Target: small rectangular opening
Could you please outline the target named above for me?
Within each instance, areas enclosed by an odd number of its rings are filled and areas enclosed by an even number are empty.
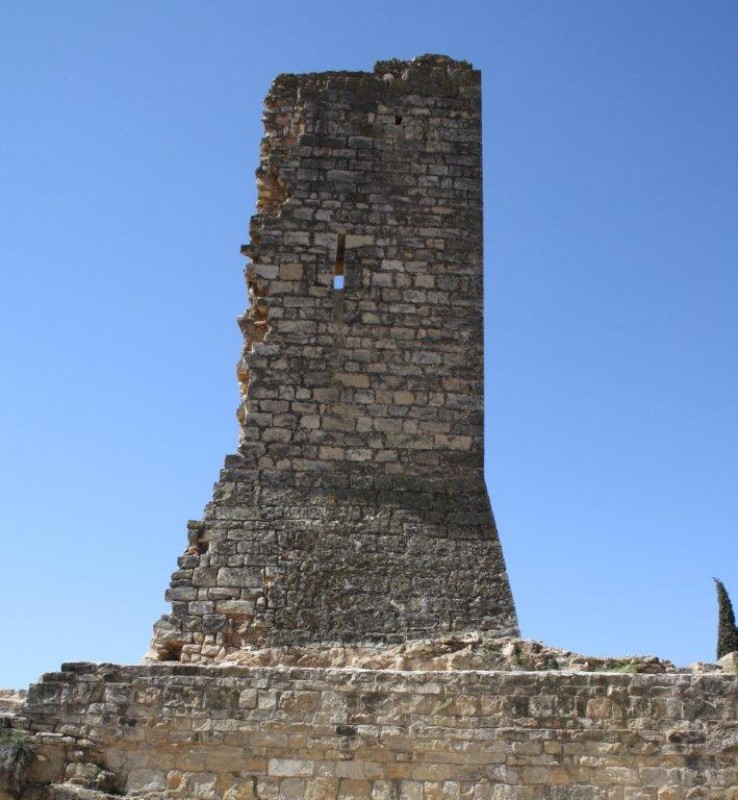
[[[336,256],[334,271],[333,288],[339,290],[344,289],[345,273],[345,254],[346,234],[338,234]]]

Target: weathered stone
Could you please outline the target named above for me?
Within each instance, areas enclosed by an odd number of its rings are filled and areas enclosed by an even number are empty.
[[[267,97],[256,215],[252,218],[246,277],[251,307],[239,321],[246,340],[239,368],[242,439],[238,455],[229,456],[203,520],[189,527],[188,552],[167,593],[174,612],[156,627],[151,657],[204,663],[255,645],[412,640],[451,631],[484,630],[491,636],[516,635],[517,622],[483,476],[482,189],[480,75],[466,63],[431,55],[408,62],[384,62],[371,73],[334,73],[277,77]],[[390,554],[379,544],[379,536],[392,536],[397,546]],[[279,546],[263,550],[263,537],[276,539]],[[395,80],[382,77],[389,64]]]
[[[738,673],[738,652],[730,652],[718,659],[717,664],[724,672],[733,673]]]
[[[228,787],[223,794],[223,800],[255,800],[255,788],[253,780],[242,780]]]
[[[305,793],[305,800],[336,800],[338,792],[338,788],[339,782],[337,778],[326,776],[312,779],[307,782]]]
[[[306,776],[312,775],[314,771],[314,763],[311,761],[307,761],[292,759],[269,758],[268,773],[271,776],[285,777]]]
[[[165,800],[738,800],[737,654],[686,671],[654,658],[589,658],[514,637],[516,621],[482,475],[481,354],[481,215],[478,75],[465,63],[430,55],[412,62],[383,61],[372,75],[337,73],[277,79],[267,101],[267,127],[247,277],[252,307],[241,323],[247,345],[238,372],[244,398],[240,418],[245,437],[238,455],[229,457],[203,521],[189,524],[187,550],[171,580],[172,615],[156,624],[153,658],[166,662],[134,667],[72,663],[42,677],[25,698],[0,691],[0,770],[11,787],[8,765],[18,743],[32,744],[24,800],[110,800],[109,791]]]
[[[154,769],[134,769],[129,773],[126,785],[126,791],[131,794],[147,794],[162,791],[166,788],[167,782],[165,773],[163,771]]]
[[[349,797],[394,800],[403,798],[459,800],[500,796],[512,800],[574,800],[640,798],[685,800],[696,787],[707,800],[734,800],[738,779],[735,726],[738,683],[732,674],[695,675],[688,671],[654,674],[623,672],[436,670],[404,671],[360,668],[197,666],[165,664],[137,667],[86,664],[48,675],[31,688],[23,715],[46,749],[57,748],[72,765],[68,776],[86,775],[91,745],[88,734],[94,730],[95,747],[130,793],[234,800],[268,797],[289,800]],[[130,723],[122,728],[116,702],[92,702],[86,685],[110,680],[114,670],[115,683],[158,700],[129,710]],[[254,693],[257,702],[241,703],[245,693]],[[64,729],[66,736],[48,729]]]

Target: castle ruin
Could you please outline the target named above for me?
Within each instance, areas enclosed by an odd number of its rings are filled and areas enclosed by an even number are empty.
[[[246,340],[238,370],[243,400],[239,415],[242,436],[238,454],[228,458],[203,521],[190,524],[190,542],[167,593],[173,612],[156,625],[153,658],[193,663],[218,659],[244,646],[317,642],[395,642],[454,631],[479,630],[493,636],[517,634],[517,621],[483,475],[483,286],[481,104],[480,74],[468,64],[430,55],[412,62],[381,61],[372,73],[330,73],[277,77],[266,100],[257,203],[246,247],[249,309],[240,322]]]
[[[246,343],[238,371],[243,397],[239,453],[228,457],[203,520],[190,524],[187,548],[167,590],[172,612],[157,623],[148,663],[136,666],[75,662],[43,675],[27,692],[0,695],[0,800],[112,800],[119,795],[156,800],[738,800],[738,677],[710,664],[681,670],[657,659],[590,659],[517,639],[516,617],[483,477],[482,284],[482,207],[479,74],[467,64],[436,55],[408,61],[381,61],[372,72],[277,77],[267,99],[257,207],[246,252],[250,308],[241,321]],[[9,769],[24,746],[31,761],[23,773]]]

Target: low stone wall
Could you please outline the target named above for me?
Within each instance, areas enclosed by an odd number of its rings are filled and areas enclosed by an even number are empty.
[[[0,689],[0,717],[15,715],[24,702],[27,694],[25,690],[7,689]]]
[[[83,774],[82,764],[95,763],[115,774],[120,792],[217,800],[280,799],[469,800],[571,800],[661,800],[738,798],[738,679],[728,675],[651,675],[545,672],[411,672],[341,669],[206,667],[166,664],[130,667],[69,663],[31,687],[24,711],[26,724],[41,743],[38,780],[60,781],[64,768]]]

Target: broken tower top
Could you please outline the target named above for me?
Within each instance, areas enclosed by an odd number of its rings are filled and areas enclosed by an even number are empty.
[[[239,374],[243,397],[241,453],[265,480],[362,486],[367,480],[395,487],[407,477],[478,479],[483,468],[482,239],[480,76],[468,64],[437,55],[408,61],[379,61],[373,73],[332,73],[277,77],[267,98],[261,162],[257,172],[258,212],[251,221],[251,243],[243,249],[252,261],[247,269],[250,309],[242,320],[246,341]]]

